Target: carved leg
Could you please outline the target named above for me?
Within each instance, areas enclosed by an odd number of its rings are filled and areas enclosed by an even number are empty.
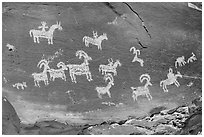
[[[53,44],[53,37],[50,38],[51,44]]]
[[[37,37],[37,43],[41,43],[39,41],[39,37]]]
[[[33,36],[34,43],[36,43],[36,38],[37,37]]]
[[[174,82],[177,87],[181,86],[180,85],[178,81],[177,80]]]
[[[39,82],[39,80],[37,80],[37,86],[40,87]]]

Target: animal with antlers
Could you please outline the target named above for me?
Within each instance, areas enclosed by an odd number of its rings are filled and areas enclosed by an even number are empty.
[[[59,62],[57,65],[57,67],[60,69],[49,69],[48,71],[50,75],[50,80],[54,81],[56,77],[57,78],[60,78],[65,81],[66,81],[66,76],[64,71],[69,69],[67,67],[63,62]]]
[[[39,40],[39,38],[44,38],[48,39],[48,44],[53,44],[53,34],[56,28],[57,29],[61,31],[62,30],[61,23],[62,22],[57,22],[57,24],[52,25],[47,32],[46,30],[44,29],[48,27],[44,25],[46,25],[46,22],[41,22],[42,26],[37,27],[40,28],[42,28],[42,30],[39,30],[31,29],[29,32],[31,38],[33,36],[34,43],[40,43]]]
[[[147,74],[143,74],[140,76],[140,80],[141,84],[144,80],[146,80],[146,84],[144,86],[136,87],[131,87],[132,91],[133,91],[132,94],[133,100],[136,101],[138,96],[143,96],[145,95],[149,101],[153,98],[152,97],[150,93],[149,88],[148,86],[152,86],[152,83],[149,81],[151,80],[150,75],[146,73]]]
[[[26,82],[21,82],[23,83],[16,83],[12,86],[15,87],[18,89],[21,87],[22,90],[24,90],[24,86],[26,88],[27,87]]]
[[[180,67],[186,64],[185,57],[183,56],[179,57],[178,57],[175,62],[175,65],[176,69],[178,64]]]
[[[76,56],[79,56],[79,59],[81,59],[81,57],[84,57],[84,62],[81,64],[69,64],[65,65],[69,68],[69,71],[72,82],[77,83],[75,75],[83,75],[85,74],[87,78],[88,81],[92,81],[93,80],[92,77],[91,73],[89,69],[89,63],[88,61],[92,60],[92,58],[88,56],[88,54],[82,50],[80,50],[76,52]]]
[[[119,60],[116,60],[114,64],[113,61],[113,59],[111,58],[112,59],[108,59],[108,62],[110,62],[106,65],[103,64],[99,65],[99,72],[102,72],[102,75],[106,74],[107,72],[112,73],[113,73],[115,77],[117,74],[117,70],[116,70],[118,66],[122,66],[122,65]]]
[[[42,68],[44,65],[44,69],[43,72],[37,73],[32,73],[32,75],[34,79],[35,86],[38,87],[36,86],[40,87],[39,82],[42,81],[43,81],[45,85],[48,85],[49,84],[48,79],[47,73],[50,68],[49,65],[49,61],[48,61],[44,59],[42,59],[42,61],[41,59],[37,65],[37,67]]]
[[[160,87],[162,87],[164,92],[168,92],[167,85],[170,85],[175,84],[178,88],[180,86],[179,82],[177,80],[178,77],[182,78],[182,77],[181,73],[177,71],[177,74],[175,74],[173,73],[173,69],[171,68],[169,68],[169,71],[167,75],[167,79],[166,80],[162,80],[160,83]]]
[[[84,36],[83,38],[83,42],[85,42],[85,46],[88,47],[89,47],[89,43],[90,43],[97,46],[98,48],[98,50],[102,50],[102,48],[101,44],[103,40],[108,40],[107,34],[105,33],[104,33],[100,36],[98,38],[98,36],[97,32],[94,32],[93,30],[93,38],[92,38],[88,36]]]
[[[95,90],[97,91],[98,95],[99,98],[102,99],[102,96],[100,95],[108,94],[109,98],[111,98],[110,88],[114,85],[114,81],[113,77],[111,73],[108,73],[104,75],[104,79],[106,83],[108,79],[109,81],[106,87],[96,87]]]
[[[136,47],[131,47],[130,50],[131,53],[133,50],[133,54],[135,54],[135,56],[132,61],[133,62],[137,61],[138,62],[139,62],[142,68],[144,65],[144,60],[140,58],[138,58],[138,55],[140,55],[140,50],[135,48]]]
[[[197,60],[197,59],[194,53],[192,51],[192,55],[189,59],[188,57],[187,63],[189,63]]]

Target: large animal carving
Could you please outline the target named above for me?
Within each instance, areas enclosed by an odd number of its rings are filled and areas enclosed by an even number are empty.
[[[175,65],[176,69],[178,64],[180,67],[186,64],[185,57],[183,56],[179,57],[178,57],[175,62]]]
[[[98,38],[98,36],[97,32],[94,32],[93,30],[93,38],[92,38],[88,36],[84,36],[83,38],[83,42],[85,42],[85,46],[88,47],[89,47],[89,43],[93,44],[91,45],[96,45],[98,48],[98,50],[102,50],[102,48],[101,44],[103,40],[108,40],[107,34],[105,33],[104,33],[100,36]]]
[[[139,62],[141,67],[145,66],[144,65],[144,60],[138,57],[139,54],[140,56],[140,50],[135,48],[136,47],[131,47],[130,50],[131,53],[133,50],[133,54],[135,54],[135,56],[132,61],[133,62],[137,61],[138,62]]]
[[[107,73],[113,73],[115,77],[117,74],[117,68],[118,66],[122,66],[122,65],[119,60],[117,60],[113,63],[112,57],[111,59],[108,59],[108,62],[110,62],[106,65],[103,64],[99,65],[99,72],[102,72],[102,76],[103,75]]]
[[[49,61],[48,61],[44,59],[42,59],[42,61],[41,59],[37,65],[37,67],[42,68],[44,65],[44,69],[43,72],[37,73],[32,73],[33,79],[34,77],[34,82],[36,87],[40,87],[40,81],[43,81],[45,85],[48,85],[49,84],[48,79],[47,73],[50,68],[49,65]]]
[[[66,81],[66,76],[64,71],[69,69],[67,67],[63,62],[59,62],[57,65],[58,69],[49,69],[48,71],[50,75],[50,81],[55,81],[55,78],[60,78],[65,81]]]
[[[41,22],[42,26],[37,27],[40,28],[42,28],[42,30],[38,30],[32,29],[29,31],[30,37],[33,37],[34,43],[40,43],[39,38],[44,38],[48,40],[48,44],[53,44],[53,34],[56,28],[57,29],[61,31],[62,30],[61,23],[61,22],[58,23],[51,26],[47,32],[46,30],[44,29],[49,27],[46,27],[46,22]]]
[[[178,88],[180,86],[179,82],[177,80],[178,77],[182,78],[182,77],[181,73],[177,71],[177,74],[175,74],[173,73],[173,69],[171,68],[169,68],[169,71],[167,75],[167,79],[166,80],[162,80],[160,83],[160,87],[162,87],[164,92],[168,92],[167,85],[170,85],[175,84]]]
[[[23,83],[16,83],[12,86],[15,87],[18,89],[20,89],[20,87],[23,91],[25,87],[26,88],[27,87],[26,82],[21,82]]]
[[[149,74],[143,74],[140,76],[140,80],[141,84],[144,80],[146,80],[146,84],[144,86],[136,87],[131,87],[132,91],[132,97],[134,101],[137,101],[137,97],[140,96],[146,96],[149,101],[152,100],[152,97],[150,93],[149,88],[148,86],[152,86],[152,83],[150,81],[151,79]]]
[[[102,99],[102,95],[107,94],[108,94],[109,98],[111,98],[110,88],[114,85],[114,81],[113,77],[111,73],[108,73],[104,75],[104,80],[107,82],[108,79],[109,81],[106,87],[96,87],[95,90],[97,91],[98,95],[99,98]]]
[[[81,64],[69,64],[65,65],[69,68],[69,72],[71,79],[72,82],[77,83],[76,78],[75,74],[76,75],[86,75],[86,77],[88,81],[92,81],[93,80],[92,77],[91,73],[89,69],[89,63],[88,61],[92,60],[92,58],[88,56],[89,55],[82,50],[80,50],[76,52],[76,56],[80,56],[79,57],[80,60],[82,56],[84,58],[84,62]]]
[[[189,63],[197,60],[197,59],[194,53],[192,51],[192,56],[188,58],[187,63]]]

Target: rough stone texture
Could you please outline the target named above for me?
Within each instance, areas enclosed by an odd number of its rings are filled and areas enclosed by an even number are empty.
[[[15,110],[8,100],[4,97],[2,99],[2,134],[7,135],[15,135],[19,134],[20,128],[20,120]]]

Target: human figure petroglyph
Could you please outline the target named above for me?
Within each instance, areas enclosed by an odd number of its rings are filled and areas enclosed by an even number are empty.
[[[108,40],[107,34],[105,33],[104,33],[100,36],[98,38],[98,36],[97,32],[94,32],[93,30],[93,38],[92,38],[88,36],[84,36],[83,38],[83,42],[85,42],[85,46],[88,47],[89,47],[89,43],[92,43],[90,44],[98,46],[98,50],[102,50],[102,48],[101,44],[103,40]]]
[[[37,73],[32,73],[33,79],[34,77],[34,82],[36,87],[40,87],[39,82],[42,81],[43,81],[45,85],[48,85],[49,84],[48,79],[47,73],[50,68],[49,65],[49,61],[48,61],[44,59],[43,59],[39,61],[37,65],[37,67],[42,68],[44,65],[44,69],[43,72]]]
[[[16,89],[19,89],[21,87],[22,90],[25,90],[23,89],[27,87],[26,82],[21,82],[23,83],[16,83],[11,86],[18,88]]]
[[[102,75],[106,74],[108,72],[112,72],[114,75],[115,77],[117,74],[117,68],[118,66],[122,66],[122,65],[118,59],[117,59],[114,64],[113,61],[109,60],[107,61],[110,62],[106,65],[102,65],[104,64],[99,65],[99,72],[102,72]]]
[[[144,60],[140,58],[138,58],[138,55],[140,55],[140,50],[135,48],[136,47],[131,47],[130,50],[131,53],[133,50],[133,54],[135,54],[135,56],[132,61],[133,62],[137,61],[138,62],[139,62],[142,68],[144,65]]]
[[[84,62],[81,64],[69,64],[65,65],[69,68],[69,72],[72,82],[77,83],[75,75],[86,75],[87,79],[89,82],[93,80],[92,77],[91,73],[89,69],[89,61],[93,59],[90,56],[89,57],[87,53],[82,50],[78,50],[76,53],[76,56],[80,57],[79,58],[80,60],[82,56],[84,58]]]
[[[38,26],[38,29],[43,29],[41,30],[42,34],[43,36],[46,31],[45,29],[50,27],[46,26],[47,23],[44,21],[43,21],[41,22],[42,26]]]
[[[95,90],[97,91],[98,95],[99,98],[102,99],[102,96],[100,95],[108,94],[109,98],[111,98],[110,88],[114,85],[114,79],[112,75],[113,74],[108,73],[104,75],[104,80],[107,82],[108,79],[109,81],[106,87],[96,87]]]
[[[175,73],[174,75],[173,70],[172,68],[169,68],[169,71],[167,75],[167,79],[166,80],[162,80],[160,83],[160,87],[162,87],[164,92],[168,92],[167,85],[170,85],[175,84],[178,88],[180,85],[180,84],[177,80],[178,77],[182,78],[183,77],[179,71],[178,70],[176,75]]]
[[[55,81],[55,78],[60,78],[65,81],[66,81],[66,76],[64,71],[69,69],[67,67],[64,63],[65,62],[59,62],[57,65],[57,67],[60,69],[48,69],[47,71],[49,72],[50,76],[50,81]]]
[[[183,56],[179,57],[178,57],[175,62],[175,65],[176,69],[178,64],[180,67],[186,64],[185,57]]]
[[[58,23],[57,21],[57,24],[52,25],[47,32],[45,29],[47,27],[44,25],[38,27],[42,28],[42,30],[39,30],[31,29],[29,32],[31,38],[33,36],[34,43],[40,43],[39,38],[44,38],[48,39],[48,44],[53,44],[53,34],[56,28],[57,29],[61,31],[62,30],[61,23],[61,22]]]
[[[197,59],[194,53],[192,51],[192,56],[188,58],[187,63],[189,63],[197,60]]]
[[[9,50],[10,51],[15,51],[16,50],[15,46],[12,45],[8,43],[7,42],[6,46]]]
[[[149,81],[151,80],[150,75],[146,73],[147,74],[143,74],[140,76],[140,80],[141,84],[144,80],[146,80],[146,84],[144,86],[136,87],[131,87],[132,91],[133,91],[132,94],[133,100],[136,101],[138,96],[143,96],[145,95],[149,101],[152,100],[152,97],[150,93],[149,88],[148,86],[152,86],[152,83]]]

